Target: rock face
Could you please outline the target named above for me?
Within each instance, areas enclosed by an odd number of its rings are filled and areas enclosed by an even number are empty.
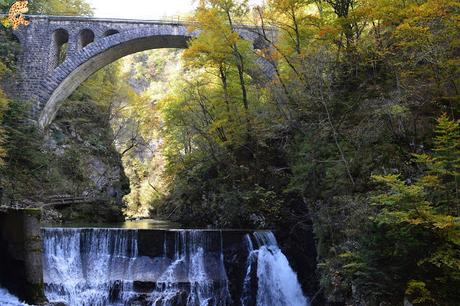
[[[40,304],[45,303],[42,268],[42,240],[40,226],[41,211],[37,209],[26,209],[18,210],[5,208],[0,211],[0,231],[1,229],[0,244],[2,247],[0,253],[0,284],[16,295],[21,299],[31,304]]]
[[[56,182],[52,190],[47,190],[44,202],[54,203],[57,195],[67,198],[77,198],[75,205],[53,205],[61,214],[61,220],[66,221],[97,222],[111,222],[123,220],[122,211],[122,197],[129,192],[129,181],[125,175],[120,155],[115,149],[111,127],[105,109],[90,101],[68,101],[62,108],[55,121],[45,133],[43,149],[54,158],[49,171],[54,176]]]

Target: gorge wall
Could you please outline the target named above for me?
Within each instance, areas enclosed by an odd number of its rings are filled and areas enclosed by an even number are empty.
[[[113,222],[123,220],[122,211],[123,204],[122,197],[129,192],[129,181],[125,175],[120,155],[116,150],[114,144],[114,136],[112,132],[106,111],[94,101],[68,101],[61,109],[56,119],[46,132],[44,138],[44,147],[53,158],[53,162],[50,170],[58,178],[52,190],[47,190],[48,194],[61,194],[90,199],[88,202],[59,209],[61,219],[67,221]]]

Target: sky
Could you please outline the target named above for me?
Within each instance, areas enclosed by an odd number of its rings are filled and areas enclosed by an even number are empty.
[[[94,9],[95,11],[95,17],[112,18],[143,19],[162,19],[163,17],[170,16],[184,15],[192,11],[196,5],[197,1],[191,0],[87,0]],[[252,0],[252,3],[260,2],[263,0]]]
[[[183,15],[193,10],[194,6],[192,0],[115,0],[87,0],[94,9],[95,11],[95,17],[125,18],[130,19],[159,19],[165,16]]]

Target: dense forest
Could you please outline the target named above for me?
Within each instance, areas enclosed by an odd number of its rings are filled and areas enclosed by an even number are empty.
[[[189,21],[189,31],[201,31],[185,50],[153,50],[127,57],[99,71],[84,83],[64,104],[51,128],[43,136],[33,123],[28,124],[28,103],[14,98],[15,68],[20,48],[6,22],[0,33],[0,153],[0,192],[3,205],[30,205],[56,193],[79,194],[117,184],[116,198],[123,194],[123,214],[128,217],[161,217],[192,227],[265,228],[276,229],[313,304],[322,305],[458,305],[460,282],[460,63],[460,3],[455,0],[267,0],[263,6],[250,6],[246,0],[201,0]],[[91,8],[82,0],[35,0],[30,3],[31,13],[91,16]],[[237,27],[248,24],[261,35],[265,48],[258,50],[237,34]],[[88,180],[94,170],[89,159],[101,161],[103,185],[98,178]],[[49,211],[49,218],[64,221],[73,214],[58,216]],[[0,9],[5,12],[12,1],[0,1]],[[111,211],[121,199],[112,199]]]

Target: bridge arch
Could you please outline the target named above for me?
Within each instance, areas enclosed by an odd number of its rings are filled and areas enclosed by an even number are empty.
[[[97,18],[58,16],[29,16],[30,25],[26,27],[20,27],[15,33],[20,38],[22,53],[19,60],[18,71],[20,80],[18,92],[23,101],[33,101],[32,119],[37,121],[41,130],[45,129],[53,120],[61,104],[80,84],[94,73],[105,66],[125,56],[150,49],[167,48],[186,48],[189,40],[197,35],[197,31],[190,33],[187,28],[187,24],[180,22],[171,22]],[[255,28],[240,26],[236,30],[242,38],[252,42],[255,49],[267,47]],[[261,69],[250,73],[255,77],[267,78],[273,76],[273,66],[262,58],[258,58],[257,63]]]
[[[88,45],[94,42],[95,38],[95,36],[94,32],[90,29],[84,29],[80,31],[79,35],[78,48],[80,49],[84,48]]]
[[[54,30],[52,37],[52,43],[50,53],[50,68],[53,69],[60,65],[64,61],[67,56],[67,52],[69,39],[69,35],[68,31],[62,28]]]
[[[39,99],[40,107],[40,114],[38,120],[39,127],[42,129],[46,128],[52,121],[56,115],[62,101],[66,99],[79,85],[97,71],[111,63],[125,56],[146,50],[162,48],[187,48],[187,42],[194,34],[188,33],[184,27],[183,29],[179,29],[174,33],[165,33],[164,31],[152,30],[144,31],[141,36],[138,31],[134,30],[129,32],[117,33],[101,38],[74,53],[69,57],[59,66],[42,82],[41,91]]]

